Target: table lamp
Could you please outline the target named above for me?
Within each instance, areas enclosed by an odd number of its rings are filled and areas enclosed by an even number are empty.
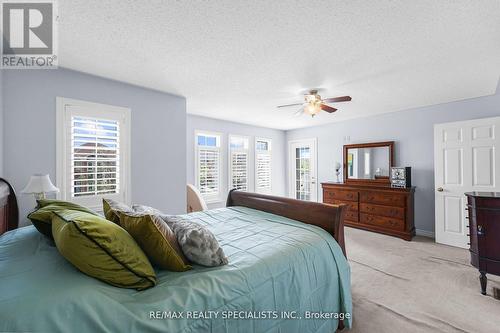
[[[27,185],[20,193],[27,194],[33,194],[36,200],[45,199],[45,194],[50,193],[59,192],[59,189],[53,185],[48,174],[44,175],[40,174],[35,174],[31,176],[31,177]]]

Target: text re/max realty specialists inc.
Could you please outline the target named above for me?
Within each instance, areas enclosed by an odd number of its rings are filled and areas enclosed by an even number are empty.
[[[350,313],[326,312],[320,312],[306,311],[300,315],[297,311],[277,311],[273,310],[259,311],[224,310],[220,311],[149,311],[149,319],[161,319],[159,320],[169,319],[244,319],[256,320],[275,319],[338,319],[342,320],[350,318]]]

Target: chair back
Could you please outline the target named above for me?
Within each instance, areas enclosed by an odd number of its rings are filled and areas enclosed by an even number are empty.
[[[195,186],[191,184],[187,184],[187,211],[188,213],[208,210],[208,208],[200,192]]]

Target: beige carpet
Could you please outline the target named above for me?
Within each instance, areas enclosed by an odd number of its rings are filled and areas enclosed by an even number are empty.
[[[458,332],[485,333],[500,332],[500,301],[492,298],[492,286],[500,288],[500,277],[489,275],[487,296],[481,296],[477,270],[469,264],[469,251],[434,243],[432,239],[417,236],[411,243],[396,238],[351,228],[346,228],[346,248],[352,271],[353,314],[354,322],[352,332],[412,333],[417,332]]]

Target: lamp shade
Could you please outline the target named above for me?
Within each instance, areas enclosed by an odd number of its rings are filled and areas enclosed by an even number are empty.
[[[44,193],[59,192],[59,189],[53,185],[48,174],[44,175],[40,174],[32,175],[27,185],[21,192],[22,193],[29,194]]]

